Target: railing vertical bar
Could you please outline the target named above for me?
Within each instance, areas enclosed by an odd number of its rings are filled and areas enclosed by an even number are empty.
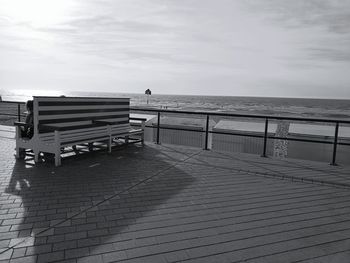
[[[209,132],[209,114],[208,114],[206,119],[206,123],[205,138],[205,150],[208,150],[208,146]]]
[[[20,102],[19,104],[18,102],[17,107],[18,120],[20,123],[21,119],[21,117],[20,110],[21,112],[20,107]]]
[[[265,119],[265,124],[264,139],[263,150],[262,157],[267,157],[266,152],[267,145],[268,131],[268,118]]]
[[[337,122],[335,128],[334,140],[333,147],[333,153],[331,165],[336,165],[336,156],[337,150],[338,136],[339,126],[339,122]]]
[[[160,113],[158,110],[158,112],[157,116],[158,114],[157,121],[157,139],[156,143],[159,144],[160,144]]]

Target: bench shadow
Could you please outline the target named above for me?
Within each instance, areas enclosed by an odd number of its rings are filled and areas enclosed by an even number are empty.
[[[146,215],[157,221],[158,209],[162,209],[162,205],[193,183],[195,179],[183,169],[175,165],[192,155],[187,151],[182,152],[177,151],[172,152],[171,148],[164,148],[149,146],[140,147],[132,146],[108,154],[104,152],[94,152],[76,157],[70,157],[63,161],[63,166],[57,168],[51,163],[43,163],[32,166],[32,162],[16,161],[6,192],[21,197],[23,213],[19,213],[19,217],[23,220],[17,225],[15,230],[19,231],[19,238],[11,241],[10,248],[26,248],[26,256],[31,256],[32,262],[41,261],[55,256],[55,260],[74,259],[93,255],[101,257],[101,253],[117,250],[121,251],[117,244],[129,244],[131,249],[136,245],[135,240],[140,240],[148,236],[138,236],[143,230],[135,225],[141,223]]]

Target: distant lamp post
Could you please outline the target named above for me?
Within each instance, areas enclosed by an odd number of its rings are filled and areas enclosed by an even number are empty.
[[[145,93],[147,96],[147,104],[149,104],[149,97],[151,94],[151,90],[149,89],[148,88],[145,92]]]

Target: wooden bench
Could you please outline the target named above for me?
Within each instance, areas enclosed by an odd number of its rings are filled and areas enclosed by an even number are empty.
[[[141,129],[133,129],[130,124],[130,98],[106,98],[84,97],[33,97],[34,134],[31,139],[27,138],[21,136],[21,128],[26,124],[16,122],[16,157],[20,158],[21,149],[31,149],[34,153],[34,159],[37,163],[40,152],[55,154],[55,166],[61,165],[61,150],[66,147],[83,144],[90,144],[96,142],[103,142],[107,144],[109,153],[115,138],[122,138],[127,144],[131,138],[135,142],[139,142],[144,143],[144,122],[141,118],[135,121],[141,121]]]

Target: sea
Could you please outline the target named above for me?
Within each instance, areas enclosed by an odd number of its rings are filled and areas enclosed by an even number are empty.
[[[15,91],[7,92],[2,91],[0,95],[4,101],[18,101],[25,102],[33,96],[58,96],[62,95],[69,96],[75,96],[118,97],[127,97],[131,99],[131,106],[138,107],[146,107],[173,110],[200,111],[249,114],[259,114],[279,116],[291,116],[342,119],[350,119],[350,100],[336,99],[321,99],[299,98],[256,97],[226,96],[177,95],[171,95],[153,94],[149,96],[144,94],[126,93],[98,92],[72,92],[50,91],[24,90],[19,90]]]

